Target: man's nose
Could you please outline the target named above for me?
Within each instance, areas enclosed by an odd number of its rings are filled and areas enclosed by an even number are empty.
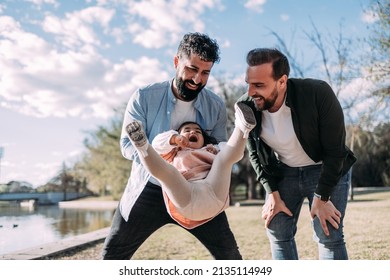
[[[202,83],[202,78],[200,73],[196,73],[193,78],[194,79],[192,79],[195,84],[199,84]]]
[[[248,96],[252,97],[253,96],[254,96],[256,92],[252,87],[248,87]]]

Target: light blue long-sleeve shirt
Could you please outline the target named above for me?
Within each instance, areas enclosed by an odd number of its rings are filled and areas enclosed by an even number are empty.
[[[127,136],[125,129],[126,125],[135,120],[141,121],[149,141],[151,143],[156,135],[162,132],[170,130],[171,117],[177,100],[171,89],[172,81],[164,81],[166,82],[152,84],[138,90],[132,94],[126,108],[124,118],[120,143],[122,155],[126,158],[133,161],[131,172],[127,185],[120,201],[120,210],[123,218],[127,221],[132,208],[150,178],[150,174],[145,169],[139,161],[137,153]],[[227,132],[226,128],[227,116],[226,107],[222,99],[208,89],[204,88],[199,94],[194,103],[194,107],[196,112],[196,122],[210,135],[217,139],[218,142],[227,141]]]

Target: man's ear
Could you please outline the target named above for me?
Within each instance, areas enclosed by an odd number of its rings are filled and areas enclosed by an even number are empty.
[[[287,85],[288,76],[287,75],[283,75],[279,80],[280,86],[280,88],[285,89]]]
[[[174,68],[177,69],[179,62],[179,57],[180,56],[176,55],[174,57]]]

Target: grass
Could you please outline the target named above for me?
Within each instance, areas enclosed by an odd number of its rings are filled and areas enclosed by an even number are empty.
[[[379,260],[390,259],[390,219],[387,218],[390,212],[390,192],[384,192],[361,195],[355,195],[354,200],[349,202],[345,220],[345,238],[350,259]],[[210,253],[195,238],[184,230],[172,225],[167,225],[148,239],[135,254],[134,259],[211,259]],[[269,244],[260,215],[261,206],[246,206],[242,207],[231,207],[226,210],[231,227],[234,233],[242,255],[244,259],[256,260],[261,259],[271,259],[270,248]],[[299,254],[301,259],[317,259],[317,245],[312,239],[312,230],[308,206],[306,202],[301,212],[296,239]]]
[[[376,193],[355,195],[354,200],[349,202],[347,209],[345,221],[345,237],[349,258],[353,260],[390,260],[390,221],[387,217],[390,212],[390,192],[378,192]],[[139,249],[132,259],[145,260],[189,260],[205,260],[212,259],[209,253],[197,239],[184,230],[174,225],[167,225],[154,233]],[[260,215],[261,205],[249,206],[231,207],[226,210],[231,228],[235,236],[244,259],[251,260],[271,259],[270,248],[269,244]],[[301,212],[296,239],[300,259],[312,260],[318,258],[316,245],[312,239],[312,232],[308,206],[306,202]],[[102,245],[101,243],[91,248],[67,256],[61,259],[99,259]]]

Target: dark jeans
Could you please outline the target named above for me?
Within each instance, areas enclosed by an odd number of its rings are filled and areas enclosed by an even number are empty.
[[[118,207],[114,215],[110,232],[105,241],[102,255],[104,259],[119,260],[130,259],[136,251],[150,235],[163,226],[169,223],[175,224],[179,226],[170,216],[165,207],[161,187],[148,182],[140,196],[137,200],[131,211],[127,223],[122,217]],[[242,258],[240,253],[234,236],[229,226],[225,212],[222,212],[212,220],[202,225],[190,230],[186,229],[200,241],[210,252],[215,259],[226,260],[230,259],[235,260],[241,260]]]
[[[306,198],[309,200],[309,208],[311,209],[314,193],[318,183],[322,166],[318,165],[302,167],[289,167],[285,165],[281,170],[283,173],[283,178],[278,184],[278,191],[287,208],[293,213],[292,218],[284,213],[278,213],[272,220],[267,230],[267,234],[270,241],[272,255],[273,259],[286,260],[286,259],[293,260],[299,258],[295,238],[297,230],[298,221],[303,203]],[[341,221],[337,230],[327,222],[330,233],[329,237],[325,235],[318,218],[316,216],[312,221],[312,225],[314,234],[313,238],[318,243],[319,259],[346,260],[348,258],[343,231],[343,223],[348,199],[349,185],[349,174],[345,174],[333,189],[330,199],[334,205],[341,213]]]

